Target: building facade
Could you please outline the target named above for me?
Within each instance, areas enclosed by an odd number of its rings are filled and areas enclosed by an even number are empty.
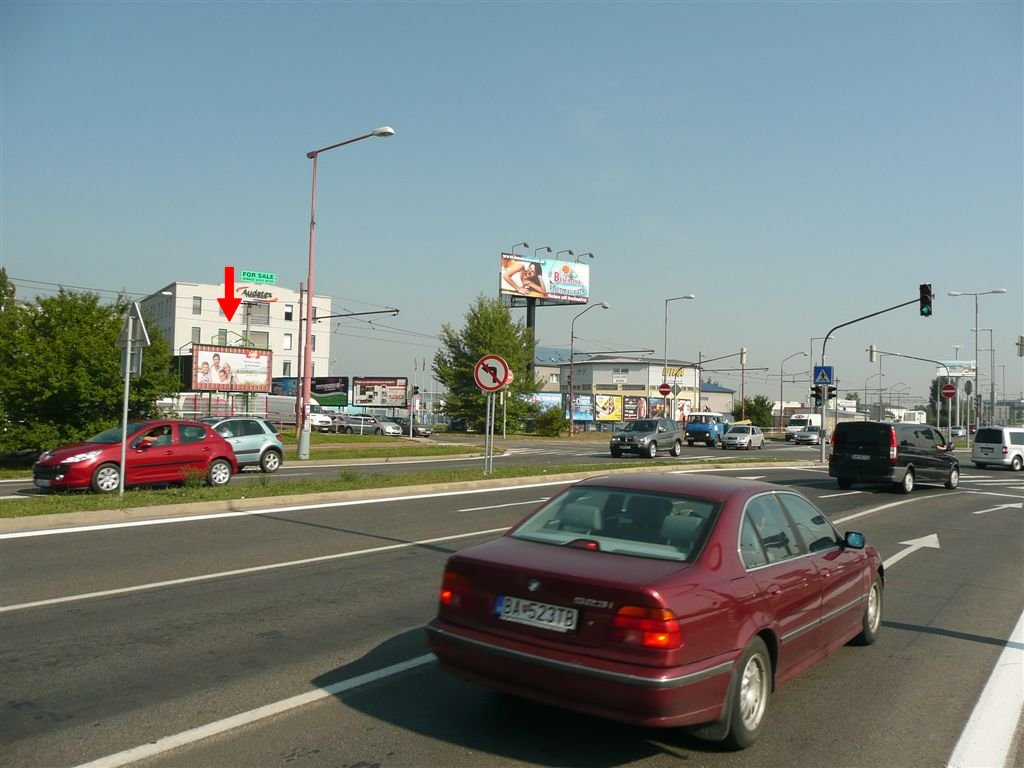
[[[243,300],[230,322],[222,310],[218,299],[225,297],[225,285],[174,282],[141,300],[140,305],[170,343],[175,356],[190,355],[192,344],[247,347],[272,350],[272,376],[277,377],[301,377],[305,319],[305,294],[276,285],[235,283],[235,297]],[[313,308],[314,321],[312,333],[312,376],[328,376],[331,357],[331,336],[329,323],[317,323],[317,319],[331,315],[331,296],[314,295]]]

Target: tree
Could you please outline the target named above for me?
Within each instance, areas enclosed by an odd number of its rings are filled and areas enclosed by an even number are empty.
[[[745,402],[746,417],[754,425],[766,429],[771,428],[773,423],[772,413],[774,402],[762,394],[752,399],[747,398]],[[739,421],[745,408],[740,404],[735,404],[732,410],[733,417]]]
[[[510,310],[498,299],[479,296],[466,314],[464,327],[457,331],[449,324],[443,324],[441,332],[442,348],[435,355],[432,367],[433,375],[447,388],[448,394],[441,409],[442,414],[455,418],[464,418],[474,429],[483,429],[486,419],[486,394],[477,387],[474,377],[475,364],[484,356],[490,354],[501,356],[508,364],[513,374],[513,383],[506,387],[504,411],[509,427],[518,430],[529,420],[537,419],[540,408],[522,396],[536,392],[542,382],[529,379],[527,372],[528,363],[532,360],[534,348],[532,334],[522,321],[512,322]]]
[[[0,368],[5,372],[0,381],[0,449],[10,451],[36,451],[88,437],[121,421],[123,402],[122,350],[117,344],[129,303],[122,298],[110,305],[101,305],[97,294],[61,291],[54,297],[39,297],[32,303],[17,303],[4,274],[0,280],[0,295],[4,316],[0,324]],[[129,415],[134,418],[156,417],[156,400],[174,393],[179,388],[171,363],[171,348],[151,323],[150,346],[144,351],[142,375],[132,380],[129,399]]]

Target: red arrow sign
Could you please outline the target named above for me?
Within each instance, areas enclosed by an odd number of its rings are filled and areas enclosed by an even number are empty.
[[[225,266],[225,297],[217,299],[228,321],[230,321],[242,300],[234,296],[234,266]]]

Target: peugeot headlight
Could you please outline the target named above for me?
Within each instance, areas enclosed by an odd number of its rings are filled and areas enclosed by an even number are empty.
[[[64,459],[62,463],[70,464],[71,463],[76,463],[91,460],[103,452],[100,450],[93,450],[74,455],[66,459]]]

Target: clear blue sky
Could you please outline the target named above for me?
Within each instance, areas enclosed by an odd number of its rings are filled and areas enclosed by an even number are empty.
[[[335,297],[336,312],[400,307],[398,318],[341,321],[333,340],[336,374],[413,375],[413,361],[432,358],[443,322],[459,327],[476,296],[497,294],[499,253],[518,242],[591,253],[591,297],[611,304],[577,321],[577,350],[653,349],[662,357],[665,298],[693,292],[698,299],[671,303],[668,355],[685,360],[749,351],[746,393],[778,397],[780,363],[840,323],[917,297],[919,282],[934,284],[935,317],[922,320],[915,305],[841,330],[827,350],[845,393],[880,371],[867,361],[866,346],[933,359],[974,359],[974,300],[945,293],[1007,288],[1008,294],[980,297],[981,328],[993,328],[997,388],[1016,396],[1024,389],[1024,368],[1013,343],[1024,330],[1024,182],[1022,178],[1022,4],[1018,2],[625,2],[387,3],[17,2],[0,3],[1,261],[25,298],[62,285],[146,294],[174,281],[221,282],[225,265],[273,272],[294,289],[306,276],[311,165],[304,153],[390,124],[397,135],[337,149],[319,159],[315,290]],[[935,366],[886,357],[884,384],[923,400]],[[566,347],[575,306],[537,309],[538,343]],[[739,390],[739,374],[721,371],[710,377]],[[786,374],[807,370],[807,357],[787,361]],[[983,389],[988,393],[989,353],[982,352]],[[806,386],[786,385],[786,399],[802,397]]]

